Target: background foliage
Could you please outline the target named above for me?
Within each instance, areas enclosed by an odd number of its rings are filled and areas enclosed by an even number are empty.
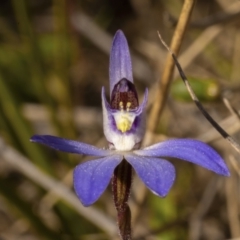
[[[102,130],[100,90],[103,85],[108,88],[108,58],[112,37],[117,29],[122,29],[126,35],[132,52],[135,81],[141,96],[146,86],[150,89],[149,109],[154,101],[155,84],[160,78],[167,52],[161,46],[156,32],[159,30],[166,42],[170,42],[183,2],[171,0],[126,0],[118,1],[102,0],[98,1],[84,0],[5,0],[1,2],[0,15],[0,239],[6,240],[63,239],[116,239],[115,211],[109,189],[93,207],[83,208],[72,191],[72,169],[78,162],[86,160],[53,151],[29,142],[29,138],[34,134],[52,134],[106,147]],[[169,195],[163,200],[150,193],[135,177],[130,203],[133,213],[133,227],[134,239],[188,239],[192,240],[203,239],[227,239],[240,237],[240,196],[239,179],[240,173],[239,156],[219,136],[201,115],[189,98],[184,86],[176,73],[167,106],[160,120],[154,142],[170,137],[191,137],[205,141],[217,149],[227,162],[232,172],[231,178],[218,177],[212,173],[187,163],[172,160],[177,168],[177,180]],[[228,98],[234,108],[239,109],[240,71],[240,31],[239,27],[240,11],[240,2],[233,0],[198,0],[196,4],[183,43],[179,60],[193,86],[196,93],[209,111],[225,129],[239,139],[239,119],[231,115],[222,102],[222,97]]]

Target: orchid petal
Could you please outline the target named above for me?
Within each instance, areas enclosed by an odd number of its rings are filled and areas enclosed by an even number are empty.
[[[148,99],[148,89],[145,89],[144,96],[143,100],[141,104],[135,112],[136,115],[140,115],[146,108]]]
[[[144,150],[137,150],[133,153],[143,156],[154,157],[168,157],[177,158],[183,160],[188,161],[201,166],[218,174],[226,176],[230,176],[230,173],[224,161],[218,153],[212,148],[208,145],[202,142],[197,140],[187,139],[173,139],[158,143],[153,145],[143,149]]]
[[[111,154],[111,151],[97,148],[97,147],[91,145],[76,141],[66,139],[54,136],[46,135],[35,135],[29,140],[32,142],[36,142],[42,144],[59,151],[71,153],[82,154],[94,156],[106,156]]]
[[[123,156],[119,155],[114,155],[95,160],[88,161],[84,163],[80,164],[74,169],[73,176],[73,182],[75,191],[78,197],[84,206],[88,206],[92,204],[97,201],[104,191],[109,183],[115,168],[122,160]]]
[[[112,138],[114,133],[114,129],[116,129],[116,124],[114,122],[112,115],[112,111],[109,104],[106,99],[104,86],[102,89],[102,100],[103,118],[103,126],[104,134],[108,142],[112,142]]]
[[[150,158],[134,155],[126,155],[125,158],[132,166],[135,170],[137,174],[147,187],[155,194],[161,197],[165,197],[169,191],[172,186],[175,179],[175,169],[173,165],[169,162],[165,160],[157,158]]]
[[[127,41],[122,31],[118,30],[115,35],[113,40],[111,52],[110,57],[110,65],[109,69],[110,81],[110,96],[112,92],[112,91],[114,87],[121,79],[125,78],[130,81],[133,82],[132,69],[130,54]]]
[[[102,88],[101,96],[102,100],[102,104],[103,110],[105,110],[110,113],[112,112],[110,111],[118,111],[116,110],[111,109],[111,108],[106,98],[105,88],[103,86]]]

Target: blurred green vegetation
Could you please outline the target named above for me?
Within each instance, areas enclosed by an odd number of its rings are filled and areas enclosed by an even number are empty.
[[[207,79],[192,77],[188,77],[188,79],[191,83],[191,86],[198,97],[200,101],[206,102],[215,101],[219,99],[220,95],[220,86],[218,82],[216,80],[212,79]],[[184,84],[182,84],[182,79],[178,78],[173,83],[171,89],[171,94],[174,99],[185,102],[192,102],[191,96],[189,94]]]
[[[34,1],[26,0],[3,1],[0,11],[0,136],[8,144],[24,155],[38,167],[46,173],[60,180],[75,166],[78,161],[74,156],[54,152],[38,145],[29,142],[29,138],[36,133],[49,134],[45,122],[39,125],[27,117],[23,107],[30,104],[43,107],[47,111],[46,120],[53,134],[67,138],[86,140],[91,144],[103,134],[94,123],[92,127],[78,126],[74,120],[74,110],[78,107],[94,107],[101,111],[100,94],[100,86],[108,84],[107,76],[108,62],[106,55],[71,25],[71,18],[75,12],[86,13],[103,31],[112,35],[118,28],[122,28],[126,33],[133,51],[137,49],[132,43],[138,44],[138,39],[145,38],[150,42],[158,42],[156,31],[160,29],[167,39],[171,39],[174,28],[174,24],[170,22],[165,22],[163,17],[165,13],[177,18],[183,2],[169,1],[142,1],[145,7],[141,7],[137,2],[128,0],[114,2],[107,0],[98,1],[64,0],[38,0]],[[39,204],[48,192],[10,167],[0,171],[0,203],[5,202],[8,207],[0,210],[11,217],[12,221],[5,229],[0,228],[0,239],[2,230],[6,235],[13,224],[22,219],[28,222],[28,228],[24,231],[37,239],[82,239],[90,234],[101,235],[102,231],[77,213],[73,207],[62,201],[56,201],[50,211],[55,220],[51,223],[51,218],[45,221],[39,210]],[[175,239],[187,239],[188,233],[188,226],[189,208],[195,208],[199,199],[199,189],[205,189],[201,179],[206,179],[200,174],[194,174],[196,170],[192,165],[185,164],[170,195],[164,199],[157,198],[148,192],[147,201],[143,203],[143,212],[147,212],[148,222],[140,212],[139,225],[142,220],[147,223],[150,234],[155,232],[156,239],[168,240]],[[222,90],[218,77],[229,79],[232,71],[231,50],[234,46],[230,40],[225,50],[222,42],[227,40],[223,39],[209,45],[197,60],[197,64],[202,64],[214,77],[207,77],[197,73],[189,79],[196,93],[200,99],[209,103],[213,100],[218,103]],[[193,14],[193,21],[202,16],[216,12],[220,8],[215,1],[203,4],[198,2]],[[177,79],[173,84],[171,93],[175,102],[191,102],[184,85]],[[103,209],[106,215],[114,216],[112,199],[105,196],[95,206]],[[170,132],[172,136],[178,135],[185,136],[184,132],[176,133],[171,129],[170,114],[165,117],[160,129],[161,133]],[[225,218],[219,213],[214,212],[209,218],[216,219],[225,226],[224,236],[229,237],[228,225]],[[133,52],[148,63],[152,71],[157,75],[159,71],[157,64],[152,64],[154,60],[144,56],[142,52]],[[29,199],[19,190],[30,182],[34,191],[26,189],[27,195],[34,195]],[[135,80],[140,87],[153,83],[153,79],[143,82],[139,79]],[[190,28],[191,36],[199,37],[200,31]],[[0,224],[6,220],[0,217]],[[224,206],[218,204],[219,210]],[[108,239],[105,236],[97,239]],[[198,186],[194,189],[193,182]],[[196,136],[194,128],[192,135]],[[209,9],[206,13],[206,4]],[[147,18],[151,24],[147,24]]]

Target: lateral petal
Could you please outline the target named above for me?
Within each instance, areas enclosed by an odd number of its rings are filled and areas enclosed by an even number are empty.
[[[144,93],[144,97],[142,102],[138,108],[138,109],[134,111],[136,115],[139,115],[146,110],[147,103],[148,99],[148,89],[146,88]]]
[[[78,197],[84,206],[89,206],[96,202],[102,194],[108,185],[111,178],[114,170],[117,165],[122,161],[123,157],[122,155],[112,155],[107,157],[95,160],[88,161],[78,165],[74,170],[73,175],[73,183],[75,191]]]
[[[70,140],[54,136],[48,135],[35,135],[29,140],[32,142],[43,144],[49,147],[59,151],[71,153],[81,154],[95,156],[106,156],[111,154],[111,151],[109,150],[100,149],[92,145],[87,144],[80,142],[72,140]]]
[[[157,158],[146,157],[134,155],[126,155],[125,158],[132,166],[136,172],[137,174],[147,187],[155,194],[161,197],[165,197],[168,193],[173,184],[173,183],[175,179],[175,169],[174,167],[169,161]]]
[[[206,144],[200,141],[191,139],[173,139],[152,145],[141,150],[134,151],[135,154],[143,156],[156,157],[167,157],[176,158],[190,162],[201,166],[218,174],[226,176],[231,176],[227,166],[222,158],[213,148]]]

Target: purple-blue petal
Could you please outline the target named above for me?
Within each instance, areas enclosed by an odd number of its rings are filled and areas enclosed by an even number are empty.
[[[109,78],[110,76],[110,96],[116,83],[118,83],[121,79],[125,78],[130,81],[133,82],[132,69],[130,54],[127,41],[125,37],[123,32],[120,30],[118,30],[115,35],[113,40],[112,47],[110,55]]]
[[[32,142],[43,144],[49,147],[59,151],[71,153],[88,155],[95,156],[106,156],[112,153],[110,152],[112,151],[97,148],[97,147],[91,145],[76,141],[66,139],[54,136],[46,135],[35,135],[29,140]]]
[[[208,145],[202,142],[197,140],[187,139],[173,139],[158,143],[143,149],[134,151],[137,155],[152,157],[166,157],[177,158],[183,160],[188,161],[201,166],[218,174],[226,176],[230,176],[230,173],[224,161],[220,155],[212,148]]]
[[[148,97],[148,89],[145,89],[144,96],[142,103],[140,105],[137,110],[134,111],[136,115],[140,115],[145,109],[147,105]]]
[[[168,193],[174,182],[175,178],[175,169],[174,167],[169,161],[157,158],[144,157],[135,155],[125,155],[125,159],[130,163],[136,172],[137,174],[147,187],[155,194],[161,197],[165,197]]]
[[[95,160],[88,161],[84,163],[80,164],[74,169],[73,176],[73,183],[75,191],[78,197],[84,206],[88,206],[92,204],[97,201],[104,191],[108,185],[111,178],[114,170],[117,165],[122,161],[123,157],[122,155],[114,155]]]

